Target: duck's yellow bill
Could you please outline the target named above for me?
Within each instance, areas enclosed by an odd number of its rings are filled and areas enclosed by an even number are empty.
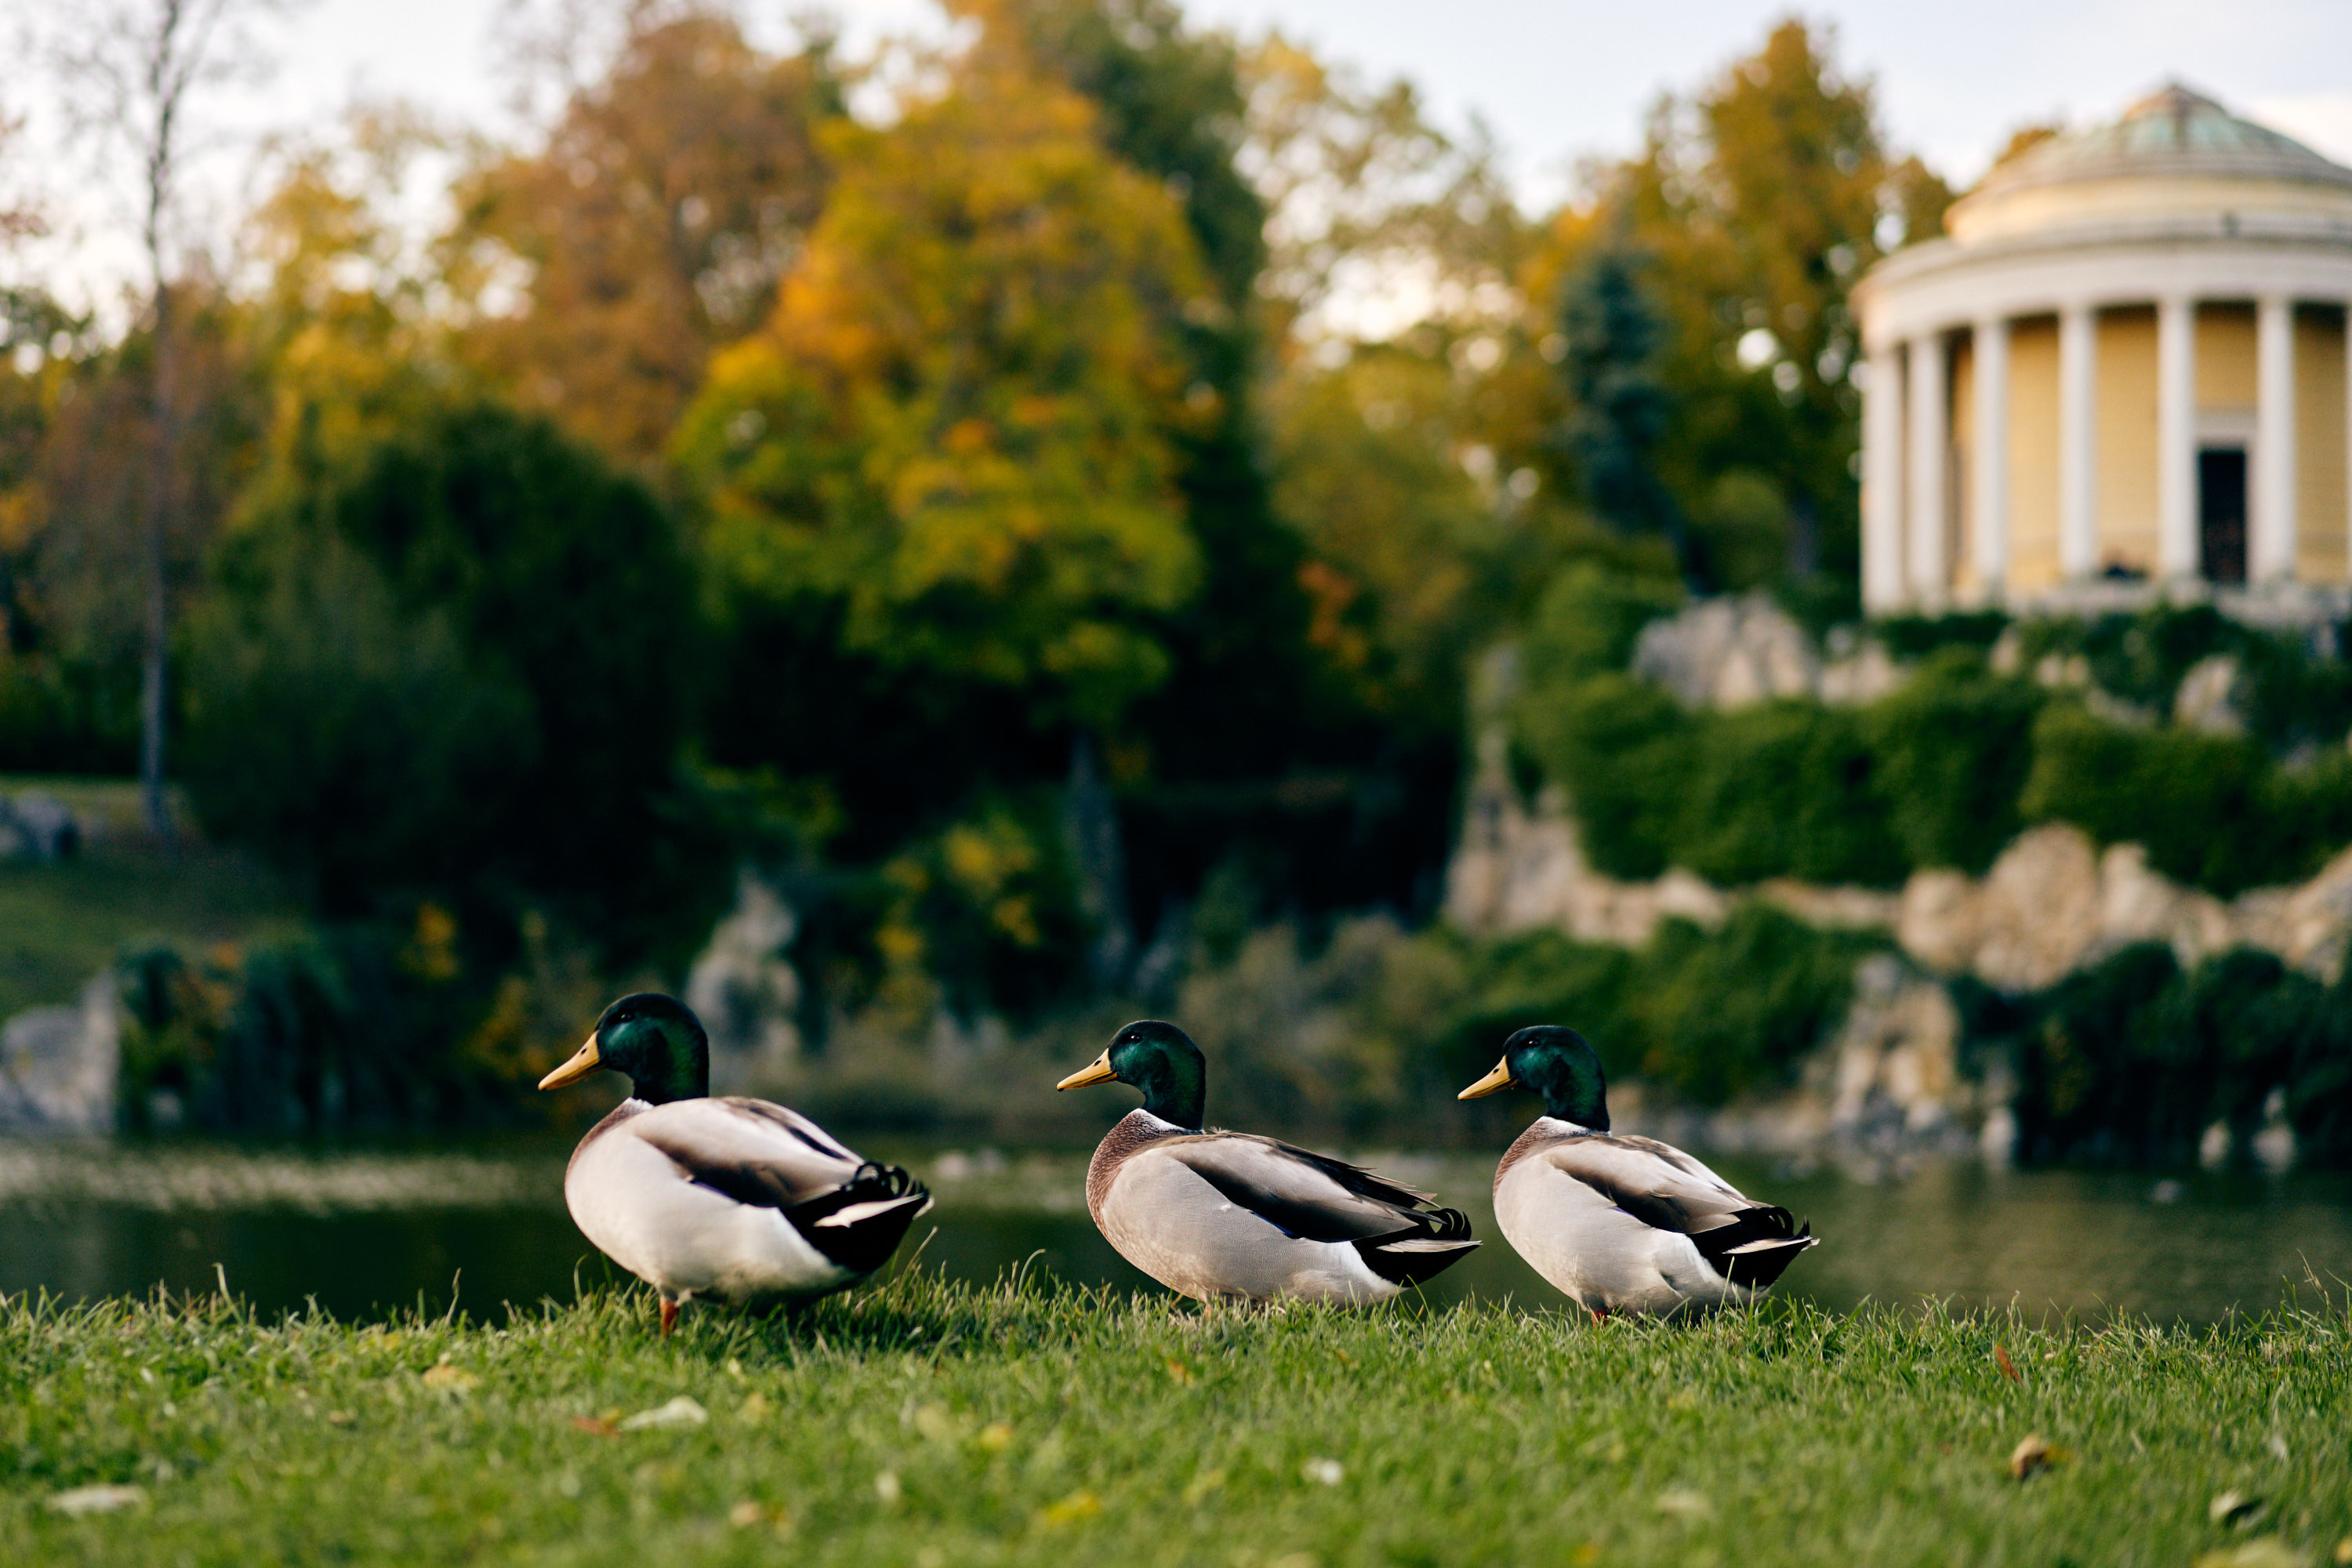
[[[1512,1086],[1513,1081],[1507,1061],[1499,1061],[1496,1067],[1481,1079],[1457,1094],[1457,1100],[1464,1100],[1492,1095]]]
[[[1118,1076],[1110,1064],[1108,1050],[1095,1061],[1086,1068],[1065,1078],[1057,1083],[1056,1089],[1061,1090],[1112,1080]]]
[[[538,1088],[542,1090],[562,1087],[579,1080],[601,1067],[601,1056],[595,1037],[592,1036],[573,1056],[540,1080]]]

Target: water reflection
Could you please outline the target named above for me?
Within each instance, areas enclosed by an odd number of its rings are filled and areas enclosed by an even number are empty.
[[[145,1291],[161,1283],[176,1292],[212,1290],[217,1275],[265,1313],[317,1305],[345,1318],[449,1306],[453,1296],[477,1314],[556,1299],[615,1274],[573,1228],[561,1204],[562,1151],[330,1156],[0,1144],[0,1293],[43,1289],[76,1300]],[[2315,1278],[2340,1292],[2352,1278],[2352,1178],[2320,1173],[2284,1177],[1999,1171],[1967,1163],[1926,1166],[1897,1181],[1723,1161],[1727,1176],[1811,1220],[1826,1243],[1799,1260],[1781,1289],[1841,1311],[1868,1300],[1910,1304],[1925,1297],[2088,1315],[2115,1310],[2192,1323],[2271,1306]],[[989,1282],[1016,1265],[1087,1286],[1156,1289],[1103,1243],[1083,1210],[1083,1155],[973,1155],[892,1150],[925,1175],[940,1201],[914,1233],[923,1268]],[[1432,1283],[1427,1297],[1439,1307],[1473,1296],[1549,1308],[1560,1299],[1500,1241],[1485,1194],[1492,1163],[1474,1158],[1382,1154],[1378,1166],[1466,1208],[1487,1245]]]

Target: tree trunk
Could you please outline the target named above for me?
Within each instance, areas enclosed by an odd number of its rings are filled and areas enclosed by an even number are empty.
[[[148,482],[145,489],[141,546],[144,618],[144,641],[141,707],[140,782],[142,815],[148,830],[160,841],[170,842],[173,833],[165,780],[165,717],[169,620],[167,563],[169,524],[176,487],[176,349],[170,289],[158,278],[154,306],[154,364],[151,400]]]
[[[1065,819],[1075,871],[1079,910],[1093,936],[1089,955],[1092,979],[1098,990],[1109,991],[1124,980],[1134,947],[1123,861],[1123,849],[1115,804],[1097,761],[1092,741],[1082,731],[1073,737]]]

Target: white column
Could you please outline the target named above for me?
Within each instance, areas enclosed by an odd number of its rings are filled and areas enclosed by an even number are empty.
[[[2192,299],[2175,296],[2159,300],[2158,315],[2158,466],[2159,576],[2169,579],[2195,577],[2200,568],[2195,431],[2195,304]]]
[[[1907,382],[1909,493],[1907,513],[1909,584],[1914,598],[1928,608],[1940,604],[1948,595],[1949,578],[1947,556],[1947,454],[1949,441],[1948,393],[1946,344],[1941,332],[1930,331],[1910,341]]]
[[[1865,612],[1875,615],[1890,613],[1902,605],[1906,573],[1901,480],[1905,369],[1899,346],[1881,343],[1869,349],[1864,384],[1863,444],[1863,586]]]
[[[2252,496],[2253,516],[2248,552],[2248,577],[2251,584],[2293,577],[2296,554],[2295,394],[2293,343],[2293,301],[2283,295],[2261,297],[2257,305],[2258,358],[2255,459],[2258,466]]]
[[[1998,602],[2005,594],[2009,560],[2008,475],[2009,405],[2009,323],[2004,317],[1979,320],[1973,331],[1974,433],[1971,521],[1976,570],[1981,591],[1989,601]]]
[[[2069,579],[2088,577],[2096,569],[2095,411],[2096,407],[2095,311],[2087,305],[2072,305],[2060,311],[2060,564],[2063,574]]]

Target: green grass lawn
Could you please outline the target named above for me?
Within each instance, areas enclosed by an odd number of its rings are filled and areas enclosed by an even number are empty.
[[[202,843],[183,808],[181,842],[169,849],[152,841],[140,826],[135,782],[52,779],[0,775],[0,794],[46,793],[62,801],[95,830],[79,857],[52,866],[24,861],[0,863],[0,1019],[27,1007],[71,1002],[89,979],[130,945],[160,940],[194,955],[216,942],[249,941],[260,935],[294,930],[301,920],[299,909],[278,880],[244,857]]]
[[[224,1304],[0,1305],[0,1562],[14,1563],[1174,1563],[1301,1568],[1307,1564],[1957,1563],[2333,1564],[2352,1558],[2352,1318],[2333,1308],[2202,1331],[2027,1325],[2011,1319],[1769,1308],[1681,1328],[1492,1307],[1207,1315],[1165,1298],[1098,1298],[1046,1285],[976,1290],[919,1275],[766,1321],[691,1309],[676,1340],[656,1339],[646,1293],[602,1293],[493,1326],[431,1320],[363,1330],[310,1318],[267,1323]],[[143,1495],[114,1511],[63,1512],[58,1496],[98,1485],[136,1485]],[[2030,1433],[2063,1450],[2053,1468],[2019,1482],[2006,1461]],[[2214,1518],[2216,1498],[2251,1499],[2235,1521]]]

